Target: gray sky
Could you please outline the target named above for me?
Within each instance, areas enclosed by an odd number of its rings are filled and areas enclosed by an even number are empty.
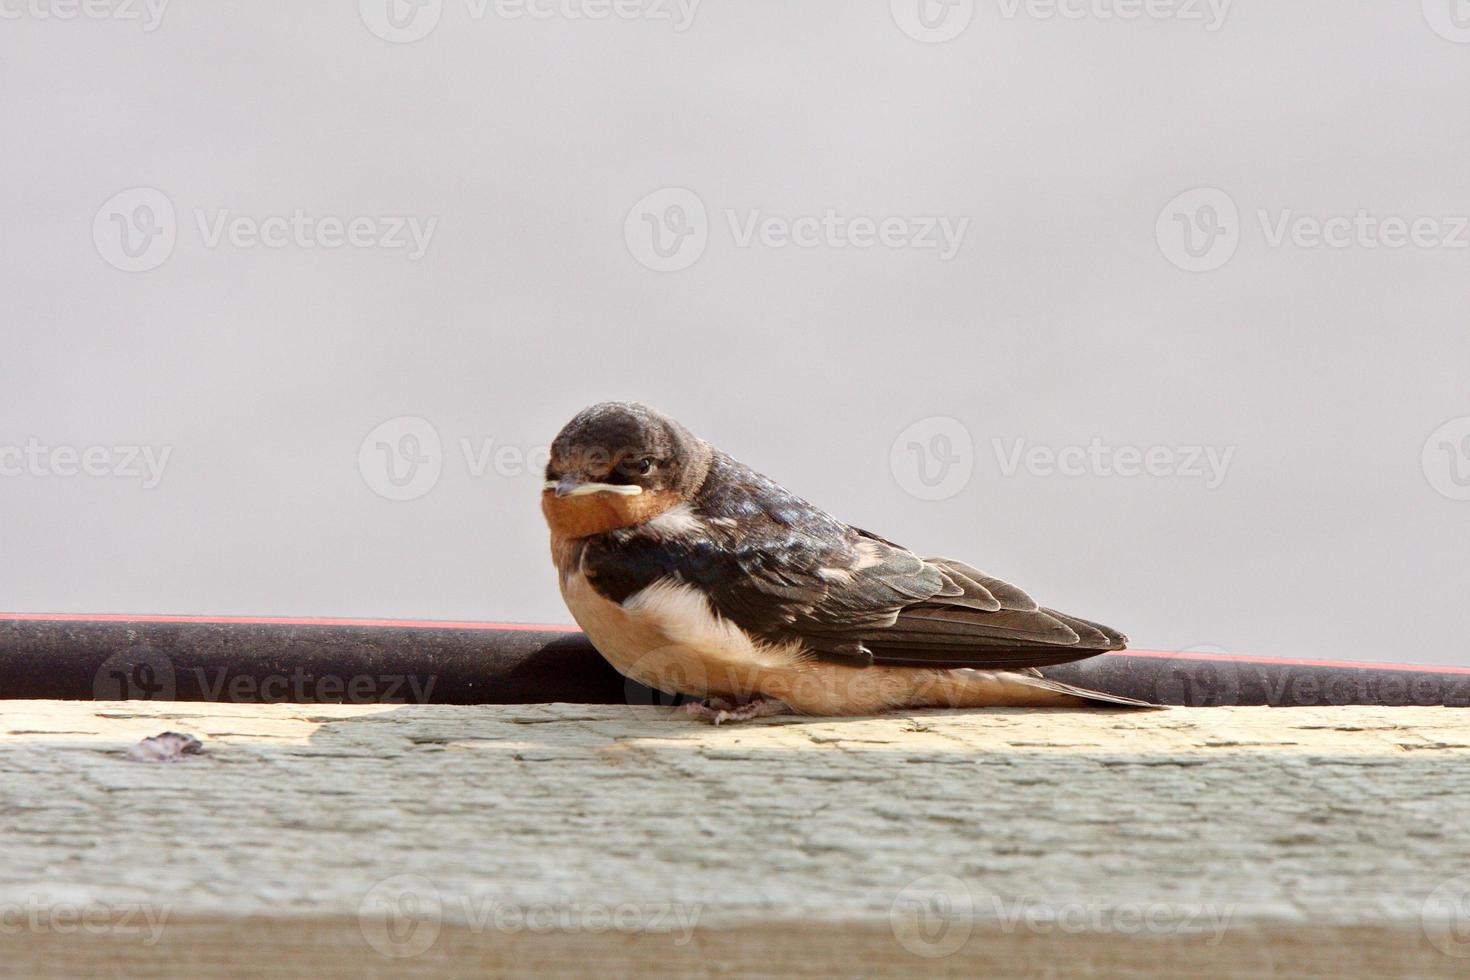
[[[0,606],[7,610],[390,616],[567,622],[549,562],[532,458],[580,406],[610,397],[643,399],[834,514],[928,553],[963,558],[1061,608],[1124,628],[1141,649],[1209,647],[1261,655],[1465,663],[1470,512],[1470,230],[1470,13],[1449,0],[1220,4],[1204,0],[894,3],[538,0],[393,2],[109,5],[66,20],[66,0],[0,0],[1,159]]]

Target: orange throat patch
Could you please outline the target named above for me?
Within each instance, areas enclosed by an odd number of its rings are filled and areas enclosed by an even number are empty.
[[[658,516],[682,501],[678,492],[668,490],[649,492],[628,496],[609,493],[595,493],[582,496],[557,497],[551,489],[542,492],[542,509],[554,539],[581,538],[639,524]]]

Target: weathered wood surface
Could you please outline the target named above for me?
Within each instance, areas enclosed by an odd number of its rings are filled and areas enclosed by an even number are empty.
[[[443,707],[31,702],[4,705],[0,757],[4,857],[0,872],[0,972],[18,975],[321,976],[675,972],[708,975],[795,973],[814,975],[1464,976],[1470,973],[1470,712],[1444,708],[1178,709],[1150,712],[992,710],[845,720],[770,719],[716,730],[652,708],[569,706]],[[206,752],[173,765],[127,762],[129,744],[168,728],[200,736]]]

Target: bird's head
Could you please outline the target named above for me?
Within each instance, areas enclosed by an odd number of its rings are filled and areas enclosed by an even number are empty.
[[[646,406],[627,402],[603,402],[580,411],[558,434],[551,445],[541,506],[554,535],[576,539],[642,523],[693,497],[708,473],[712,449],[678,422]]]

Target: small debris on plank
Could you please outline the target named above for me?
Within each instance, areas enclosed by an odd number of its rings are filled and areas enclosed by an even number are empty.
[[[157,735],[143,739],[128,749],[127,758],[132,761],[145,762],[175,762],[180,760],[187,754],[199,753],[203,747],[199,739],[189,734],[173,732],[164,732]]]

